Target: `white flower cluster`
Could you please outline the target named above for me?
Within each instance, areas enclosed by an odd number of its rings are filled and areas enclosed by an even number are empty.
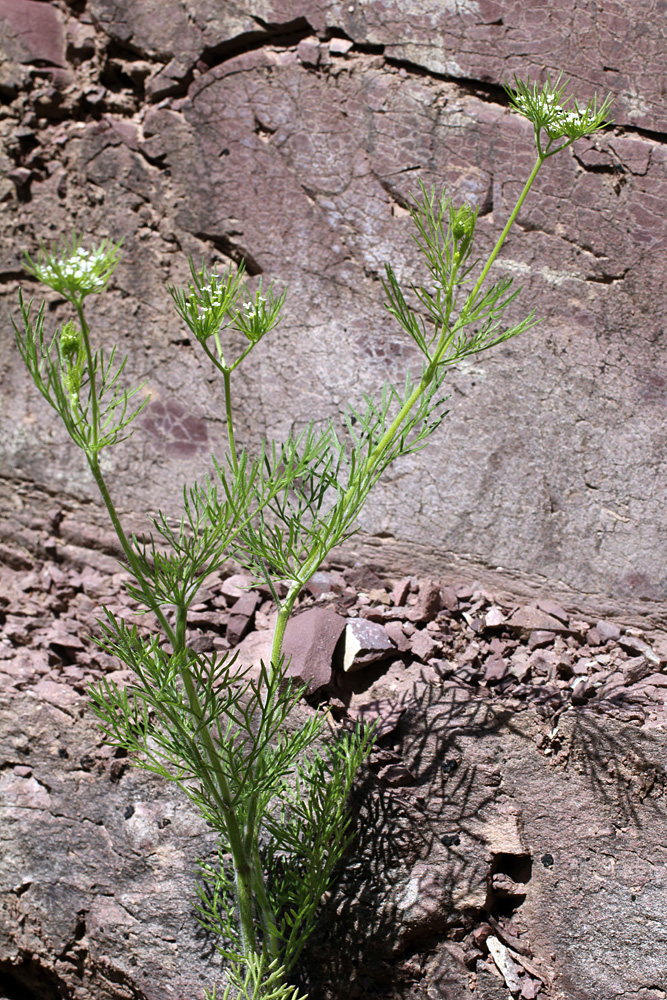
[[[208,294],[208,301],[207,305],[199,304],[199,315],[200,319],[213,315],[225,302],[226,291],[226,287],[217,283],[221,281],[218,275],[213,275],[210,284],[206,290]]]
[[[573,110],[566,110],[556,102],[555,94],[546,94],[543,98],[543,110],[548,116],[549,120],[544,124],[544,128],[553,139],[561,136],[578,134],[594,121],[594,117],[587,108],[583,111]],[[519,94],[515,99],[516,105],[529,120],[535,121],[536,107],[534,103],[529,100],[523,95]]]
[[[262,296],[258,296],[257,303],[249,302],[242,303],[246,313],[245,319],[249,321],[253,320],[260,306],[264,304],[267,300]]]
[[[102,273],[105,267],[106,255],[103,250],[91,251],[80,247],[68,258],[57,262],[58,270],[52,265],[47,263],[42,265],[42,279],[48,284],[71,288],[75,287],[79,291],[94,291],[103,289],[107,279]]]

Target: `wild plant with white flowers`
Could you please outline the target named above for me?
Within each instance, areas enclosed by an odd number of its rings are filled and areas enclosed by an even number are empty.
[[[277,323],[287,294],[270,287],[247,296],[242,266],[220,275],[191,263],[191,281],[185,289],[169,288],[177,313],[223,379],[228,449],[204,480],[183,488],[183,514],[175,527],[161,511],[152,521],[154,530],[142,539],[126,534],[100,465],[99,453],[124,439],[146,402],[133,403],[142,386],[123,387],[124,363],[96,348],[84,311],[84,298],[107,287],[119,258],[120,246],[106,241],[86,251],[78,237],[25,262],[28,272],[69,301],[74,316],[47,339],[44,304],[37,311],[19,295],[20,324],[13,324],[18,347],[39,391],[58,413],[72,439],[83,452],[111,518],[134,581],[127,588],[140,606],[155,613],[159,629],[146,639],[107,608],[100,623],[99,645],[133,670],[134,682],[124,689],[106,679],[91,688],[92,703],[108,743],[126,750],[136,764],[178,784],[219,836],[219,861],[201,864],[208,891],[201,891],[200,921],[217,934],[228,968],[222,999],[299,1000],[288,979],[316,923],[321,898],[330,886],[351,834],[347,801],[357,772],[372,748],[373,730],[360,728],[328,733],[322,712],[291,731],[284,726],[304,688],[291,682],[282,649],[286,625],[300,592],[334,547],[349,535],[373,486],[392,462],[425,446],[444,418],[442,390],[447,372],[460,361],[512,338],[537,323],[533,312],[515,325],[502,326],[503,313],[519,293],[510,276],[487,282],[488,274],[545,159],[605,127],[610,100],[570,106],[559,77],[554,86],[518,81],[507,89],[511,108],[534,125],[536,163],[490,255],[483,264],[474,255],[477,209],[424,188],[412,211],[416,242],[426,264],[426,281],[404,290],[389,263],[384,277],[387,310],[419,348],[422,366],[400,386],[388,383],[359,409],[347,408],[344,432],[312,425],[282,442],[268,441],[254,458],[237,446],[232,413],[232,374]],[[188,613],[204,578],[219,571],[230,555],[270,588],[278,609],[271,655],[254,680],[237,667],[234,656],[201,653],[187,644]],[[227,332],[240,334],[242,347],[231,357],[222,345]]]

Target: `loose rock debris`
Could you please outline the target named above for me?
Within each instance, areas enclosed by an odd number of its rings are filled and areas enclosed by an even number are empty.
[[[422,684],[461,700],[482,699],[514,710],[535,707],[546,724],[536,739],[537,750],[556,766],[566,764],[570,751],[558,725],[563,715],[584,708],[638,727],[663,726],[667,712],[667,636],[610,621],[582,619],[550,599],[521,603],[511,594],[493,593],[467,583],[442,586],[437,581],[408,577],[392,581],[361,565],[320,570],[303,591],[286,634],[285,652],[290,658],[290,674],[308,684],[307,699],[328,707],[333,724],[346,725],[358,720],[377,721],[380,741],[400,727],[416,663]],[[152,615],[140,614],[123,587],[129,576],[42,558],[23,566],[0,565],[0,692],[27,692],[72,718],[81,712],[87,684],[103,677],[129,684],[132,675],[92,643],[102,604],[144,633],[155,624]],[[527,891],[518,873],[501,870],[489,875],[488,898],[508,901],[507,914],[469,921],[451,947],[474,979],[483,970],[500,977],[512,996],[527,1000],[549,992],[550,972],[532,952],[529,932],[514,913]],[[266,586],[256,586],[244,572],[230,572],[205,579],[191,609],[188,643],[199,651],[237,652],[239,665],[268,661],[276,609]],[[393,795],[409,794],[418,782],[402,756],[379,745],[369,764],[378,782]],[[440,901],[434,897],[432,913],[422,893],[414,927],[438,926]],[[663,776],[646,773],[640,796],[662,794]],[[108,756],[109,779],[115,783],[123,777],[129,762]],[[442,845],[455,850],[460,841],[455,829]],[[442,772],[455,774],[458,761],[445,759]],[[483,899],[471,901],[480,913]]]

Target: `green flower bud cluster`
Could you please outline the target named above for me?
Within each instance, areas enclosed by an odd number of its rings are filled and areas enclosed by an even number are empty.
[[[82,341],[81,334],[73,322],[70,321],[63,326],[61,331],[59,340],[61,352],[64,357],[69,360],[73,359],[81,347]]]
[[[68,321],[61,329],[59,337],[59,344],[61,359],[61,376],[64,389],[69,394],[71,405],[75,406],[78,402],[78,395],[82,384],[85,359],[82,349],[83,341],[81,332],[72,321]]]

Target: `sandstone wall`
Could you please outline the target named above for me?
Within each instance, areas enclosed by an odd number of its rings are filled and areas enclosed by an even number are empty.
[[[512,74],[538,76],[564,68],[580,98],[611,90],[617,127],[547,163],[498,262],[498,273],[510,273],[525,286],[515,318],[535,307],[545,320],[533,331],[451,374],[451,413],[427,452],[399,465],[379,487],[361,522],[364,535],[386,563],[404,559],[408,571],[457,559],[562,580],[571,587],[623,597],[662,599],[667,591],[664,557],[666,359],[665,355],[665,0],[619,0],[615,2],[451,0],[248,0],[244,2],[133,0],[0,0],[0,286],[1,461],[6,495],[28,484],[58,495],[97,499],[83,462],[32,387],[10,338],[19,280],[30,294],[36,287],[21,276],[20,254],[77,227],[89,237],[125,238],[124,256],[110,292],[94,305],[94,332],[102,344],[118,340],[131,354],[128,371],[147,379],[152,400],[133,439],[107,454],[106,465],[121,506],[136,513],[162,505],[175,512],[182,481],[203,473],[211,451],[223,452],[222,387],[187,338],[167,299],[165,284],[185,281],[188,253],[214,261],[245,260],[252,277],[288,286],[285,319],[238,374],[236,404],[241,440],[252,447],[264,433],[279,437],[310,418],[339,417],[347,400],[378,388],[385,376],[401,381],[416,355],[383,308],[382,265],[389,259],[403,278],[419,274],[406,205],[421,179],[480,205],[480,247],[493,245],[534,159],[530,125],[508,112],[500,83]],[[66,316],[55,296],[47,296],[50,327]]]

